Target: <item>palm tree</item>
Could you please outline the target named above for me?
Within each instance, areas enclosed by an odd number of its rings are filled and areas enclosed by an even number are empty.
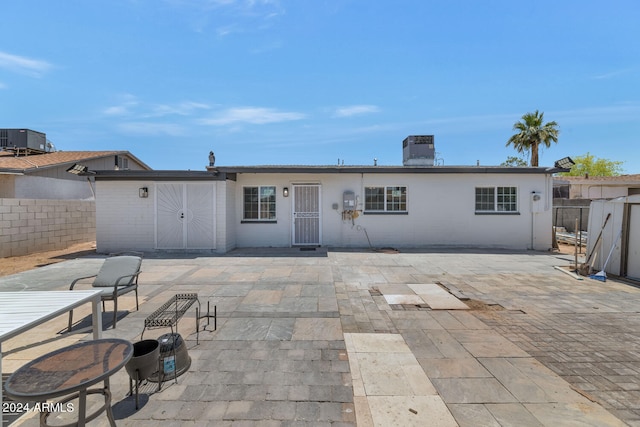
[[[513,130],[519,131],[508,139],[506,146],[513,144],[514,148],[520,153],[530,151],[531,155],[531,167],[538,167],[538,148],[541,144],[549,148],[552,142],[557,143],[559,131],[557,127],[559,125],[554,121],[543,124],[543,118],[544,114],[536,110],[535,113],[527,113],[522,116],[522,121],[514,123]]]

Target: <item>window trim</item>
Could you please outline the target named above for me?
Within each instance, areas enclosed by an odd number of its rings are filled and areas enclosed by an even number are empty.
[[[242,187],[242,216],[241,223],[277,223],[277,189],[276,185],[247,185]],[[267,218],[261,218],[262,205],[260,200],[261,188],[273,188],[274,205],[273,206],[273,217]],[[257,207],[257,218],[246,218],[246,203],[245,198],[246,196],[245,191],[250,188],[257,188],[258,194]]]
[[[408,198],[408,185],[370,185],[364,187],[364,205],[363,214],[368,215],[373,215],[377,214],[384,215],[407,215],[409,211],[408,209],[409,205]],[[404,188],[404,201],[405,209],[401,210],[391,210],[387,209],[388,205],[390,202],[387,198],[387,191],[392,188]],[[367,189],[374,189],[378,189],[382,188],[383,192],[383,209],[367,209]]]
[[[517,186],[511,186],[503,185],[501,186],[496,185],[492,186],[478,186],[474,188],[474,211],[476,215],[520,215],[519,206],[519,190]],[[493,189],[492,199],[493,197],[493,209],[489,210],[478,210],[478,189]],[[505,189],[514,190],[514,194],[508,194],[507,197],[515,196],[515,201],[499,201],[499,189]],[[500,207],[514,204],[515,210],[500,210]],[[504,193],[501,197],[505,197]]]

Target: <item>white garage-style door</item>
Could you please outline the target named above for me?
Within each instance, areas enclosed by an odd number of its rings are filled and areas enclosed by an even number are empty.
[[[215,189],[213,183],[156,183],[156,249],[215,249]]]

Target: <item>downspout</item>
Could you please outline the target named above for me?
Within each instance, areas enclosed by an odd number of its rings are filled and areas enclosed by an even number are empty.
[[[533,195],[537,192],[533,191],[532,191],[530,196],[529,197],[529,213],[531,216],[531,245],[529,249],[533,250],[533,235],[535,228],[534,229],[535,221],[535,212],[533,212]]]
[[[96,194],[92,184],[91,181],[90,177],[87,177],[87,181],[89,185],[91,192],[93,196],[93,199],[96,200]]]

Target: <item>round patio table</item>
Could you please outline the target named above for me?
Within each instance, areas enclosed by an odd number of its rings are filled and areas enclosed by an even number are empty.
[[[47,419],[52,412],[49,408],[58,409],[69,407],[63,405],[78,397],[78,421],[64,426],[84,426],[86,422],[93,420],[105,410],[111,426],[116,427],[111,406],[111,394],[109,388],[109,377],[122,368],[133,355],[133,345],[128,341],[120,339],[99,339],[80,342],[44,355],[28,363],[17,370],[9,377],[5,384],[6,395],[17,401],[43,402],[61,396],[68,396],[56,404],[40,406],[40,426],[47,426]],[[91,414],[86,414],[86,395],[97,393],[104,395],[105,403]],[[89,387],[103,381],[104,387],[89,390]],[[75,413],[77,408],[71,407]]]

